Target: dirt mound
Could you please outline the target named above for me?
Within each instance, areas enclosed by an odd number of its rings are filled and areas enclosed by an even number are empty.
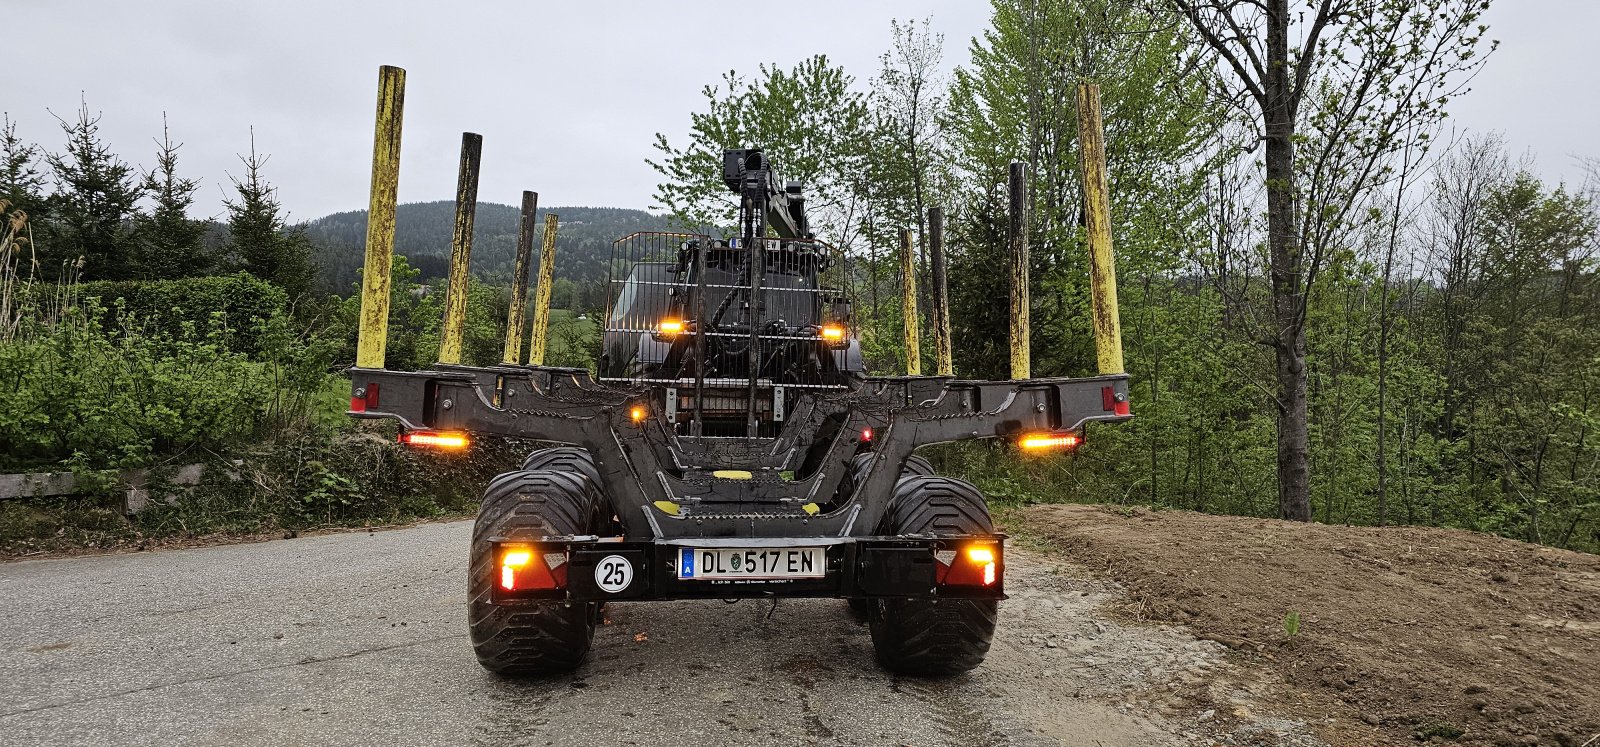
[[[1478,745],[1600,745],[1600,556],[1558,550],[1464,531],[1420,528],[1352,528],[1179,512],[1081,506],[1042,506],[1025,511],[1028,528],[1054,547],[1125,584],[1130,591],[1129,611],[1142,617],[1185,624],[1201,637],[1217,640],[1276,670],[1294,693],[1285,706],[1324,725],[1332,744],[1414,743],[1419,739]],[[1298,613],[1298,634],[1289,636],[1291,613]]]

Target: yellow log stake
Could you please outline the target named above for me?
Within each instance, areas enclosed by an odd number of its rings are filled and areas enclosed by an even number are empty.
[[[509,310],[502,362],[507,365],[520,365],[521,349],[528,281],[527,270],[531,255],[535,215],[537,206],[537,193],[524,190],[512,282],[512,294]]]
[[[901,239],[902,289],[902,306],[906,347],[906,369],[909,376],[920,376],[920,347],[919,324],[916,295],[916,274],[913,232],[908,229],[902,231]]]
[[[1086,232],[1090,251],[1091,306],[1099,373],[1103,375],[1124,373],[1114,257],[1110,220],[1109,183],[1098,85],[1084,82],[1078,86],[1077,95]]]
[[[393,252],[405,82],[405,71],[399,67],[381,66],[377,104],[373,162],[357,348],[356,367],[380,369],[384,367],[390,298],[390,281]]]
[[[482,136],[474,133],[463,133],[459,170],[449,281],[445,301],[445,311],[438,359],[441,364],[460,364],[469,289],[470,258],[472,246],[481,154]]]
[[[1027,176],[1027,164],[1020,162],[1012,162],[1009,169],[1010,317],[1009,340],[1012,379],[1026,379],[1031,377],[1031,347],[1028,215]]]
[[[529,361],[530,365],[543,365],[547,347],[550,305],[554,278],[556,242],[558,223],[558,215],[548,212],[545,217],[545,225],[534,304]]]

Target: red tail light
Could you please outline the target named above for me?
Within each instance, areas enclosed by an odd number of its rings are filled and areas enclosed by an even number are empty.
[[[507,544],[499,547],[499,560],[497,564],[500,588],[505,591],[551,590],[565,588],[567,580],[567,557],[565,551],[542,551],[530,545]]]
[[[994,586],[999,582],[1002,563],[1002,551],[999,542],[978,542],[959,547],[948,547],[934,551],[937,562],[936,581],[939,585],[964,586]]]

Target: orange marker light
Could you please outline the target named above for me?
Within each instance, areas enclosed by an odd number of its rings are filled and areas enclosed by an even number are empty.
[[[662,336],[669,337],[674,336],[682,332],[684,324],[682,320],[662,320],[657,326],[657,333]]]
[[[831,348],[840,349],[848,346],[848,332],[846,327],[841,324],[825,324],[820,329],[820,337]]]
[[[419,447],[435,448],[445,450],[458,450],[463,449],[470,445],[470,440],[465,432],[424,431],[408,431],[400,433],[399,442],[405,445]]]
[[[640,422],[645,418],[648,412],[644,406],[634,406],[630,411],[630,418],[636,423]]]
[[[1019,441],[1019,445],[1026,450],[1042,450],[1056,448],[1072,448],[1081,444],[1081,439],[1076,433],[1068,433],[1064,434],[1032,434],[1025,436]]]

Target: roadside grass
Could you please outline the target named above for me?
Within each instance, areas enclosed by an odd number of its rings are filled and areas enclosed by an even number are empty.
[[[212,537],[287,534],[327,528],[383,526],[442,517],[471,515],[476,509],[480,490],[493,475],[511,468],[528,449],[527,445],[499,439],[478,439],[470,451],[458,454],[411,451],[395,442],[391,425],[343,423],[338,427],[318,427],[294,434],[282,434],[252,447],[209,456],[201,483],[190,488],[163,483],[159,469],[152,476],[150,506],[138,514],[124,516],[122,492],[112,489],[91,495],[0,501],[0,555],[11,557],[71,551],[123,548]]]

